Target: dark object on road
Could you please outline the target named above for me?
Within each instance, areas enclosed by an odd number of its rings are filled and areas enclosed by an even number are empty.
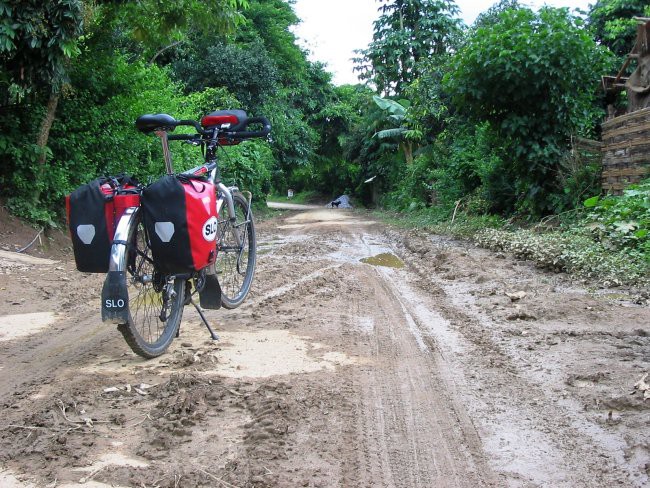
[[[326,205],[327,208],[353,208],[353,207],[350,202],[349,196],[347,195],[341,195]]]

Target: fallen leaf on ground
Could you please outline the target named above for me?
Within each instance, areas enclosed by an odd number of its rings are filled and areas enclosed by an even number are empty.
[[[631,393],[634,394],[638,391],[644,392],[643,397],[644,401],[650,398],[650,384],[646,383],[646,380],[649,374],[646,373],[633,385],[634,391]]]
[[[527,293],[524,291],[518,291],[512,293],[506,292],[505,295],[510,298],[512,302],[518,301],[526,297]]]

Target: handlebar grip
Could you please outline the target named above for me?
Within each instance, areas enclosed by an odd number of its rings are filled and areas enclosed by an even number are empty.
[[[252,117],[247,120],[246,126],[253,124],[259,123],[263,125],[263,129],[259,131],[246,131],[224,132],[223,134],[234,139],[262,138],[269,135],[271,131],[271,124],[269,120],[265,117]]]
[[[197,134],[168,134],[168,137],[167,135],[168,140],[192,140],[197,139]]]
[[[198,121],[185,119],[186,120],[181,120],[176,122],[176,126],[189,126],[194,127],[198,134],[204,135],[207,133],[206,132]]]

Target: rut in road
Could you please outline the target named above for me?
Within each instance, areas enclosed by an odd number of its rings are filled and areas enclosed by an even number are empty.
[[[395,282],[407,272],[388,267],[363,264],[364,258],[393,253],[376,236],[378,230],[375,223],[350,218],[333,222],[327,211],[299,215],[284,228],[292,229],[297,239],[314,233],[328,251],[312,254],[310,261],[321,263],[321,267],[309,273],[306,281],[329,275],[327,283],[338,280],[335,293],[339,307],[323,312],[329,318],[324,325],[333,329],[328,334],[337,335],[356,345],[354,355],[365,359],[365,365],[338,372],[350,385],[352,411],[347,413],[343,439],[340,445],[344,453],[341,480],[344,486],[480,486],[494,484],[496,479],[486,461],[479,437],[462,403],[458,401],[448,382],[450,374],[432,342],[423,340],[417,321],[409,311],[408,298],[398,291]],[[305,286],[303,291],[292,284],[286,291],[292,302],[311,301],[309,294],[315,286]],[[304,282],[305,278],[296,277],[294,283]]]

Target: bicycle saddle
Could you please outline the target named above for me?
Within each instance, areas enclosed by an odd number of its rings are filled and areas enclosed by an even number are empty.
[[[234,110],[221,110],[212,112],[205,116],[201,120],[201,126],[204,128],[212,128],[218,126],[222,129],[226,129],[230,131],[236,131],[244,129],[246,127],[248,119],[247,113],[243,110],[236,109]]]
[[[177,120],[171,116],[166,114],[146,114],[137,118],[135,124],[137,129],[142,132],[150,132],[158,129],[167,130],[173,130],[177,125]]]

